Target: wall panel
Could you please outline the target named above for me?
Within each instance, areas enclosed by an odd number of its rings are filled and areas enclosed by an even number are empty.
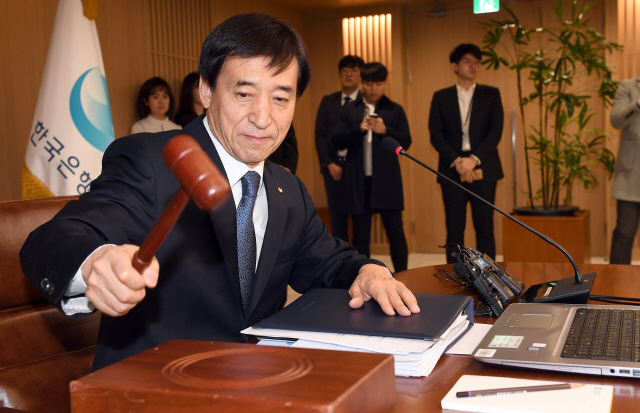
[[[45,63],[49,40],[53,26],[53,18],[57,5],[57,0],[44,1],[40,0],[11,1],[1,0],[0,25],[0,95],[0,124],[4,125],[0,137],[0,200],[19,199],[21,194],[20,183],[20,173],[23,165],[27,142],[40,85],[40,81]]]
[[[176,102],[174,106],[176,111],[182,82],[186,75],[197,70],[199,61],[200,51],[204,40],[213,27],[210,20],[210,0],[149,0],[149,10],[151,33],[155,34],[151,38],[151,55],[153,76],[157,76],[166,80],[171,87]]]

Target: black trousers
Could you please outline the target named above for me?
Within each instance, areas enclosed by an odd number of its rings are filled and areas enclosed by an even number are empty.
[[[640,203],[631,201],[617,200],[617,222],[616,227],[613,233],[610,256],[610,264],[631,264],[631,260],[633,243],[638,227],[640,220]]]
[[[476,236],[476,249],[494,259],[496,254],[493,217],[494,211],[491,207],[452,184],[448,183],[441,184],[445,210],[447,235],[446,240],[447,244],[457,244],[464,247],[464,235],[466,224],[467,203],[471,203],[472,218]],[[462,183],[463,186],[492,204],[495,202],[495,197],[497,182],[480,180],[469,183]],[[454,263],[458,261],[447,253],[447,263]]]
[[[348,228],[348,220],[349,214],[337,213],[337,206],[340,201],[339,197],[337,181],[334,180],[326,167],[322,172],[324,179],[325,188],[327,195],[328,204],[331,221],[331,232],[334,237],[339,238],[349,243]]]
[[[407,270],[408,264],[408,248],[403,226],[402,210],[394,210],[372,209],[369,204],[371,189],[371,177],[365,178],[365,200],[367,200],[363,213],[361,214],[352,215],[353,229],[353,236],[352,245],[357,249],[359,253],[370,257],[371,228],[372,224],[372,216],[375,212],[380,214],[383,224],[390,246],[390,254],[395,272]]]

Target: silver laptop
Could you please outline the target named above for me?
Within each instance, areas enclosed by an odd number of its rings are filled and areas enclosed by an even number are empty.
[[[602,305],[532,304],[523,304],[518,303],[509,305],[474,351],[473,358],[484,363],[524,368],[587,374],[640,378],[640,307],[627,305]]]

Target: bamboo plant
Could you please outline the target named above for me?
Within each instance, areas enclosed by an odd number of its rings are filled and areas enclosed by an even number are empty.
[[[538,27],[527,28],[509,7],[503,6],[510,18],[504,20],[492,20],[482,23],[487,29],[483,42],[483,64],[489,68],[496,69],[505,66],[516,73],[518,98],[522,128],[526,136],[525,151],[528,205],[532,209],[557,209],[560,205],[560,193],[564,192],[564,206],[572,206],[572,188],[580,183],[586,188],[593,188],[598,182],[593,172],[598,164],[603,165],[610,179],[614,171],[615,157],[605,146],[607,136],[605,132],[596,128],[590,128],[589,124],[594,114],[589,105],[591,94],[586,91],[596,83],[597,95],[606,105],[610,104],[618,84],[612,80],[612,72],[605,60],[605,54],[622,50],[622,46],[609,41],[601,34],[589,26],[590,21],[584,15],[595,3],[591,2],[579,5],[577,0],[571,2],[569,16],[565,15],[562,0],[552,0],[554,13],[557,20],[551,25],[544,25],[541,17]],[[532,171],[537,166],[539,189],[535,190],[532,184]],[[525,94],[525,82],[530,82],[532,92]],[[525,111],[526,106],[537,106],[537,111]],[[535,119],[528,123],[528,115]]]

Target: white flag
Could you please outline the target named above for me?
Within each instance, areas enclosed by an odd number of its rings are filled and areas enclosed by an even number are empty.
[[[103,152],[114,139],[114,131],[102,58],[95,21],[83,16],[83,5],[81,0],[59,0],[52,34],[33,121],[28,140],[26,157],[21,179],[23,198],[82,194],[89,190],[90,184],[100,173]]]

